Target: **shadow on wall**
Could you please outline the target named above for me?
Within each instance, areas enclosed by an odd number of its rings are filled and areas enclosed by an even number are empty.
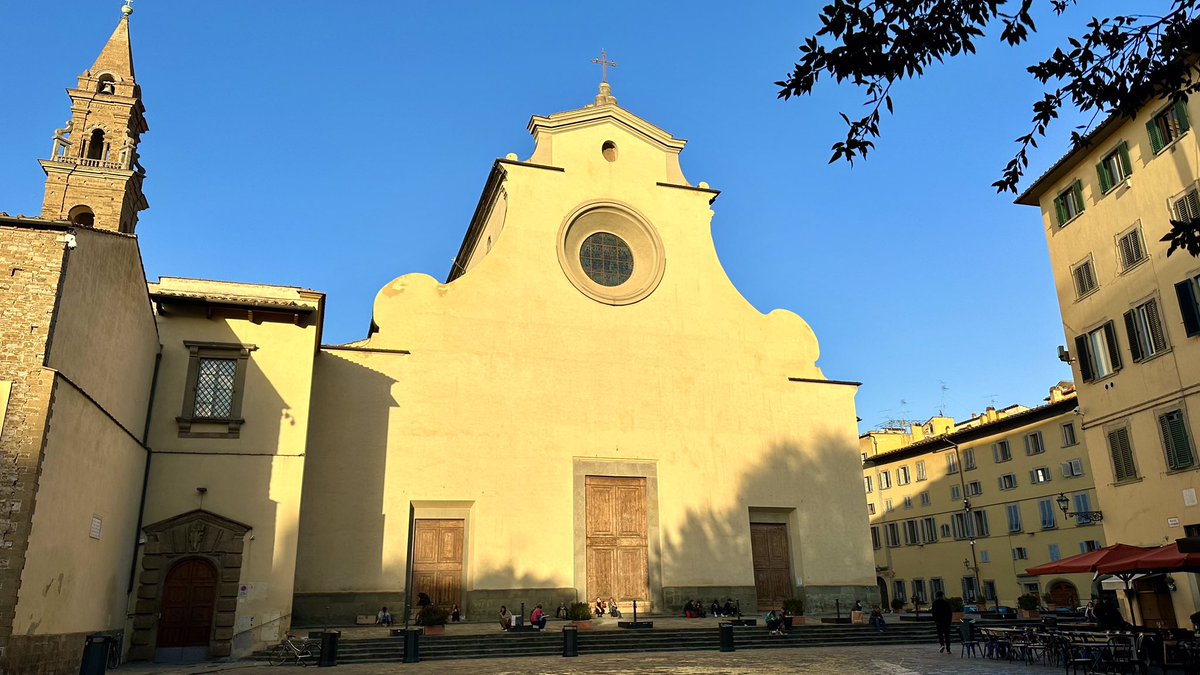
[[[334,350],[322,350],[317,356],[314,370],[312,408],[300,519],[299,545],[293,613],[298,625],[317,625],[331,621],[353,623],[357,614],[374,614],[381,606],[403,604],[403,593],[364,593],[347,583],[347,579],[384,579],[385,493],[389,416],[397,406],[391,391],[396,380],[367,366],[373,360],[409,358],[398,354],[353,354],[365,363],[354,362]]]
[[[569,587],[555,587],[552,578],[529,573],[519,574],[509,565],[504,567],[477,570],[475,575],[477,587],[464,593],[464,611],[472,621],[498,617],[502,605],[515,615],[520,614],[524,603],[524,615],[526,619],[538,603],[542,604],[544,611],[553,616],[560,603],[568,605],[578,600],[576,589]],[[480,588],[481,585],[505,586],[501,588]],[[421,588],[414,588],[414,592],[422,592]]]
[[[861,469],[857,449],[826,435],[807,448],[789,443],[774,445],[737,485],[699,486],[693,500],[703,503],[711,490],[733,490],[737,505],[723,511],[697,506],[689,509],[681,526],[671,531],[664,525],[662,554],[665,612],[680,613],[689,593],[707,604],[717,590],[687,589],[683,595],[667,592],[672,568],[694,567],[694,559],[703,560],[706,568],[739,571],[738,578],[752,579],[753,559],[749,523],[756,520],[751,512],[787,514],[793,596],[804,599],[807,614],[834,613],[835,597],[845,612],[857,599],[868,605],[879,602],[870,554],[870,535],[864,504],[855,499],[853,512],[837,508],[841,501],[837,498],[849,492],[857,496],[861,490]],[[844,581],[850,573],[832,583],[805,572],[805,561],[819,560],[826,570],[844,570],[865,565],[861,586],[847,586]],[[743,613],[752,614],[757,611],[753,585],[740,590]],[[678,495],[666,495],[660,481],[660,499],[685,498]],[[795,586],[796,577],[801,577],[805,586]],[[737,598],[737,588],[730,592]]]

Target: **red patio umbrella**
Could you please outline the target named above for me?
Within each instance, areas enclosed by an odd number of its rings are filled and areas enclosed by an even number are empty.
[[[1026,569],[1026,574],[1033,576],[1060,574],[1097,573],[1113,574],[1101,568],[1130,560],[1158,549],[1128,545],[1118,543],[1109,546]]]
[[[1173,543],[1156,549],[1152,549],[1135,557],[1102,563],[1097,569],[1098,573],[1114,575],[1133,572],[1158,572],[1162,573],[1175,572],[1195,572],[1200,573],[1200,552],[1181,552],[1177,543]]]

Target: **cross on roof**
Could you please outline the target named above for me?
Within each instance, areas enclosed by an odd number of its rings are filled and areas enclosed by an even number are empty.
[[[617,67],[616,63],[607,60],[606,52],[603,48],[600,58],[596,59],[592,59],[592,63],[601,65],[602,69],[602,82],[607,83],[606,72],[607,67]]]

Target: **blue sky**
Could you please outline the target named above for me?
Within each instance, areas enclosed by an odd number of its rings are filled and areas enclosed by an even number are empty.
[[[813,98],[779,102],[773,82],[789,73],[800,41],[817,27],[817,2],[400,3],[371,0],[338,3],[279,0],[227,3],[138,0],[132,20],[135,64],[151,127],[140,148],[149,203],[138,227],[148,277],[181,276],[306,286],[328,293],[327,343],[363,338],[376,291],[401,273],[424,272],[444,280],[493,160],[511,151],[527,158],[533,144],[525,129],[529,116],[577,108],[591,101],[600,75],[590,61],[603,47],[619,65],[609,77],[622,106],[690,143],[681,157],[686,177],[722,190],[712,226],[719,256],[734,284],[757,309],[789,308],[809,321],[822,345],[820,365],[829,378],[863,381],[857,401],[864,431],[891,418],[925,418],[942,410],[961,419],[993,402],[1035,405],[1071,371],[1054,356],[1064,339],[1039,214],[989,187],[1015,149],[1010,140],[1027,130],[1030,103],[1041,90],[1023,69],[1087,21],[1127,3],[1093,0],[1059,18],[1044,16],[1032,44],[1015,50],[986,39],[977,56],[932,67],[923,79],[896,88],[896,116],[883,118],[884,139],[866,163],[827,165],[830,145],[844,133],[838,110],[857,111],[859,91],[826,83]],[[35,215],[40,209],[43,175],[35,160],[48,154],[52,132],[69,116],[65,89],[90,65],[120,17],[118,0],[43,0],[0,4],[5,102],[0,108],[0,211]],[[1037,176],[1066,150],[1069,116],[1033,156],[1029,176]]]

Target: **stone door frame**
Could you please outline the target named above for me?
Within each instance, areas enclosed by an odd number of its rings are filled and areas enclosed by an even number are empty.
[[[196,509],[143,527],[146,537],[139,576],[128,660],[153,660],[156,652],[158,623],[161,611],[161,599],[168,571],[175,565],[187,559],[198,558],[212,563],[219,573],[213,629],[209,644],[209,658],[224,657],[231,655],[245,534],[252,530],[249,526],[202,509]]]

